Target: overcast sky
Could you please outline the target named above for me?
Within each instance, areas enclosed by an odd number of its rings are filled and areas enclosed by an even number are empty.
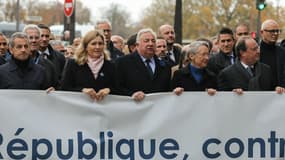
[[[100,10],[108,8],[109,5],[113,3],[115,4],[119,4],[124,7],[127,12],[130,13],[132,22],[136,22],[142,17],[142,13],[144,9],[150,5],[153,0],[81,0],[86,7],[90,8],[90,9],[92,13],[92,21],[95,22],[97,21],[95,20],[101,18],[101,14],[102,12]],[[272,2],[276,5],[278,3],[285,6],[285,0],[265,0],[268,2]],[[49,0],[52,1],[65,1],[63,0]],[[42,1],[47,1],[45,0],[39,0]]]
[[[91,11],[93,16],[92,15],[93,19],[95,16],[95,20],[92,19],[92,21],[96,22],[96,17],[97,19],[101,18],[101,13],[103,12],[99,10],[102,9],[110,8],[108,6],[113,3],[116,4],[120,4],[131,16],[131,20],[134,22],[138,21],[139,19],[142,15],[142,11],[151,4],[152,0],[81,0],[86,7],[90,8]]]

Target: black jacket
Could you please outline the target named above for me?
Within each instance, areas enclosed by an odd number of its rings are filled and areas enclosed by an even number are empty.
[[[215,74],[210,71],[207,69],[203,69],[202,80],[200,83],[197,83],[191,72],[189,68],[189,65],[187,65],[187,66],[176,71],[175,72],[172,81],[172,88],[180,87],[184,88],[185,91],[206,91],[204,90],[208,88],[212,88],[216,89],[217,87],[217,80]]]
[[[48,87],[46,83],[45,72],[44,68],[39,65],[36,64],[30,59],[28,66],[25,68],[21,68],[17,65],[13,59],[11,59],[6,63],[0,66],[0,89],[36,89],[34,90],[43,89],[47,89]]]
[[[0,65],[7,63],[6,62],[5,57],[4,59],[1,55],[0,58]]]
[[[170,67],[164,63],[162,63],[158,60],[156,56],[154,56],[155,62],[155,70],[153,78],[151,78],[147,69],[138,52],[137,51],[133,53],[119,58],[115,61],[116,67],[116,76],[115,78],[116,82],[116,86],[119,92],[118,94],[123,95],[132,95],[134,92],[139,91],[143,91],[144,93],[148,93],[161,92],[170,91],[170,87],[171,71]]]
[[[274,44],[271,45],[261,41],[260,46],[260,62],[261,62],[270,66],[272,74],[272,79],[274,86],[280,86],[285,87],[285,48],[283,48]]]
[[[232,65],[231,64],[231,62],[230,57],[222,52],[218,52],[220,53],[214,54],[214,55],[210,57],[207,67],[209,70],[217,75],[219,74],[219,72],[228,66]]]
[[[63,72],[61,88],[62,90],[73,91],[80,91],[84,88],[92,88],[96,91],[98,91],[101,89],[106,88],[110,88],[112,94],[113,92],[114,94],[114,88],[115,84],[114,73],[115,69],[114,68],[114,64],[109,61],[105,60],[103,65],[98,74],[98,75],[97,79],[95,79],[93,74],[87,63],[83,65],[78,65],[75,61],[74,59],[69,59],[71,60],[68,60]]]
[[[239,60],[236,63],[228,67],[221,71],[218,77],[218,90],[225,91],[232,91],[232,90],[237,88],[241,88],[246,91],[263,91],[274,90],[274,88],[271,77],[271,71],[269,66],[265,64],[258,62],[256,63],[254,68],[255,76],[252,77],[249,73],[242,65]]]
[[[110,57],[113,62],[118,58],[124,55],[124,53],[119,50],[115,47],[114,46],[111,40],[110,42],[108,42],[107,48],[110,53]]]
[[[47,57],[54,65],[56,72],[56,78],[57,76],[59,81],[61,78],[62,72],[65,65],[65,58],[63,54],[58,51],[54,50],[49,44],[48,47],[48,48],[50,55],[47,56]]]

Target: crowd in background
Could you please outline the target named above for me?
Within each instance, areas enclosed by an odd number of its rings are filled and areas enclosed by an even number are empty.
[[[75,91],[87,93],[92,99],[101,100],[109,94],[131,96],[137,101],[144,100],[145,94],[159,92],[174,92],[177,96],[186,91],[205,91],[210,95],[215,95],[217,91],[232,91],[242,95],[244,91],[275,91],[280,94],[284,93],[285,81],[285,41],[277,44],[281,32],[279,24],[275,20],[269,19],[262,23],[260,32],[261,40],[257,41],[251,36],[249,27],[245,24],[239,24],[233,29],[226,27],[221,27],[216,36],[210,38],[206,37],[198,38],[185,45],[175,43],[175,32],[173,26],[163,23],[156,32],[149,28],[142,29],[127,39],[118,35],[112,35],[112,25],[106,20],[96,22],[96,26],[82,37],[77,37],[69,44],[70,33],[66,30],[61,40],[54,39],[48,26],[43,24],[29,24],[24,27],[23,31],[14,33],[10,38],[0,32],[0,89],[35,89],[51,91],[56,90]]]

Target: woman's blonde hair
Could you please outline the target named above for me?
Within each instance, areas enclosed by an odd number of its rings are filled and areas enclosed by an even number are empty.
[[[76,47],[75,54],[75,61],[80,65],[84,65],[87,61],[87,51],[86,49],[88,44],[97,37],[99,37],[103,40],[104,44],[106,43],[105,40],[104,36],[101,31],[97,30],[92,30],[88,32],[87,32],[83,38],[81,40],[80,44],[77,49]],[[108,56],[106,51],[104,50],[103,52],[105,61],[106,60],[109,60],[109,56]],[[105,46],[106,48],[106,45]]]

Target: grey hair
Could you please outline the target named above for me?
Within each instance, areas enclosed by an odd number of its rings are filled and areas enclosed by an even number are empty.
[[[29,40],[28,37],[25,33],[21,32],[15,32],[15,33],[11,35],[9,43],[9,47],[12,48],[15,46],[15,39],[18,38],[25,39],[29,44]]]
[[[23,32],[26,33],[28,32],[26,31],[31,29],[32,30],[37,30],[37,31],[40,37],[41,35],[41,30],[37,25],[33,24],[27,24],[29,25],[25,25],[24,29],[23,27]]]
[[[49,43],[51,46],[63,45],[63,42],[60,40],[50,40]]]
[[[189,44],[183,47],[182,52],[185,52],[187,58],[188,57],[189,57],[190,54],[196,55],[200,46],[206,46],[209,50],[209,44],[205,41],[194,41]]]
[[[100,24],[107,24],[111,27],[109,28],[112,29],[112,26],[110,21],[106,19],[102,20],[98,20],[96,23],[96,25],[95,29],[99,29],[97,26]]]
[[[138,43],[142,35],[142,34],[147,33],[151,33],[155,38],[156,40],[157,38],[157,36],[155,32],[150,28],[147,28],[139,30],[138,34],[137,32],[136,42]]]

